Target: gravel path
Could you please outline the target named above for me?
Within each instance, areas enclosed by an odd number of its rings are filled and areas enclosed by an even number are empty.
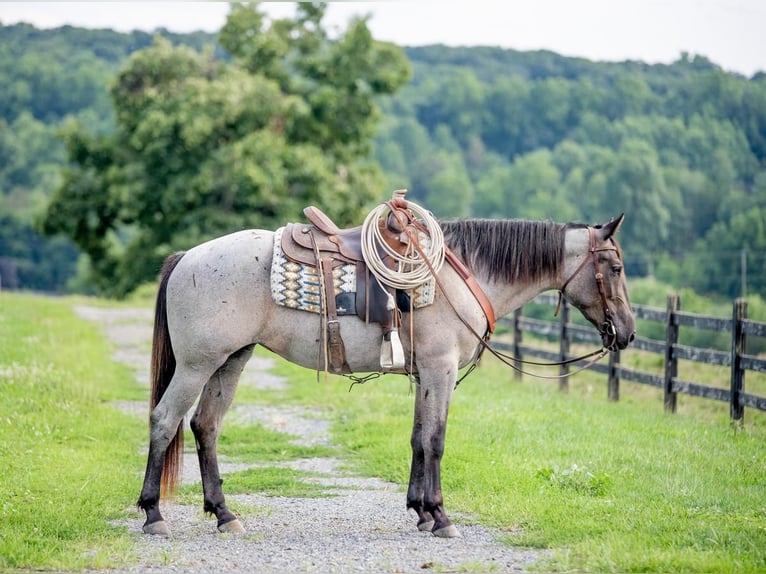
[[[121,521],[136,538],[137,565],[126,571],[136,573],[167,571],[199,574],[214,571],[258,573],[277,572],[324,572],[406,573],[432,570],[439,572],[519,572],[543,556],[541,552],[507,546],[497,540],[500,533],[479,525],[465,524],[458,513],[453,513],[463,538],[442,540],[415,528],[416,517],[406,511],[403,488],[375,478],[361,478],[343,470],[340,460],[329,458],[315,458],[289,462],[291,468],[318,473],[323,477],[308,479],[332,488],[333,495],[325,498],[268,497],[256,494],[227,496],[228,500],[238,502],[237,507],[251,509],[241,519],[247,534],[234,536],[217,533],[214,519],[203,514],[200,502],[198,506],[164,502],[163,513],[174,535],[172,539],[142,535],[143,515],[133,509],[128,519]],[[115,346],[115,359],[130,365],[135,371],[137,380],[147,386],[152,314],[145,309],[105,308],[82,305],[74,309],[80,316],[98,323]],[[227,421],[242,424],[258,423],[278,431],[290,430],[298,442],[309,445],[330,444],[329,425],[320,412],[294,407],[235,405],[227,415]],[[255,357],[247,366],[240,384],[276,389],[286,384],[268,372],[272,365],[270,360]],[[199,483],[199,472],[195,454],[187,451],[184,460],[184,483]],[[114,407],[147,420],[147,404],[121,402]],[[229,463],[219,454],[222,475],[242,469],[248,465]]]

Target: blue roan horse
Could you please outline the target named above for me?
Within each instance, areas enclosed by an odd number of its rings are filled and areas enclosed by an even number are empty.
[[[216,446],[224,414],[231,404],[241,372],[256,345],[261,345],[289,361],[311,369],[324,368],[319,315],[278,305],[272,299],[270,278],[275,232],[264,230],[246,230],[215,239],[168,258],[161,273],[156,310],[152,356],[152,404],[149,452],[145,478],[137,505],[146,512],[145,533],[170,535],[160,511],[160,494],[175,487],[182,450],[182,418],[200,398],[190,424],[196,440],[204,494],[204,511],[215,514],[220,532],[243,532],[242,524],[226,506],[217,461]],[[635,325],[624,279],[621,252],[614,238],[623,216],[607,224],[596,226],[520,220],[466,220],[440,223],[446,245],[460,258],[486,295],[498,317],[507,314],[545,290],[559,290],[600,332],[606,349],[624,349],[635,337]],[[418,514],[418,528],[446,538],[460,535],[444,509],[440,473],[449,405],[459,369],[473,362],[483,345],[475,334],[487,332],[488,318],[464,279],[447,263],[440,269],[434,303],[413,312],[414,336],[409,333],[410,318],[404,313],[401,334],[405,357],[414,356],[414,376],[417,381],[411,447],[413,457],[406,505]],[[339,317],[348,365],[354,373],[379,372],[382,327],[351,315]]]

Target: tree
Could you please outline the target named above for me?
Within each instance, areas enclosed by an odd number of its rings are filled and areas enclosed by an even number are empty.
[[[644,140],[626,140],[618,151],[614,158],[614,162],[607,173],[607,187],[608,195],[605,199],[604,210],[619,209],[629,214],[621,231],[621,240],[631,243],[636,251],[651,252],[662,249],[670,237],[671,212],[670,207],[672,200],[667,197],[667,191],[655,151]]]
[[[429,83],[428,88],[434,96],[423,102],[417,112],[420,122],[433,132],[441,125],[449,127],[453,135],[461,144],[466,145],[472,136],[480,135],[481,129],[481,114],[476,112],[483,107],[483,87],[470,69],[462,69],[454,75],[439,78],[439,82]]]
[[[596,62],[544,52],[521,52],[499,48],[430,46],[405,49],[415,72],[412,82],[404,86],[410,68],[397,47],[373,41],[363,19],[354,20],[339,34],[324,32],[322,3],[301,3],[294,18],[269,22],[255,4],[236,4],[220,35],[157,33],[168,42],[155,44],[151,34],[63,28],[41,31],[27,25],[0,26],[0,218],[11,215],[2,236],[30,238],[28,242],[6,241],[0,248],[6,270],[12,267],[22,289],[29,269],[39,270],[37,242],[28,232],[56,189],[62,188],[47,211],[46,228],[71,231],[88,249],[90,261],[79,262],[80,274],[91,268],[106,290],[124,291],[117,278],[148,277],[168,250],[185,248],[209,236],[244,227],[272,227],[299,216],[305,203],[319,203],[343,223],[358,222],[370,203],[403,186],[437,213],[452,215],[550,217],[593,223],[627,211],[621,239],[629,259],[640,258],[641,267],[626,261],[631,273],[675,273],[679,281],[691,281],[701,268],[694,258],[724,258],[707,239],[716,223],[729,228],[734,217],[766,203],[766,73],[747,78],[727,72],[703,57],[686,55],[672,65]],[[748,248],[748,290],[756,289],[760,254]],[[705,289],[713,290],[723,268],[717,267]],[[374,156],[384,173],[368,158],[374,136]]]
[[[407,197],[420,203],[425,207],[433,211],[438,218],[458,218],[470,216],[473,191],[471,182],[460,154],[443,151],[422,158],[412,169],[412,188]]]
[[[695,251],[696,257],[691,259],[697,264],[691,270],[692,285],[701,292],[721,292],[731,297],[741,296],[742,292],[741,274],[742,254],[750,258],[748,277],[752,274],[754,280],[748,287],[750,291],[763,292],[766,282],[766,278],[762,271],[765,262],[763,256],[766,251],[766,208],[754,206],[733,216],[729,221],[718,221],[710,230],[703,241],[699,242]]]
[[[487,154],[482,163],[475,186],[475,192],[473,210],[473,215],[485,218],[500,218],[509,217],[505,203],[505,196],[513,181],[513,171],[510,165],[500,156],[496,154]]]
[[[551,151],[540,149],[516,158],[512,165],[509,174],[509,184],[504,194],[505,212],[505,217],[522,217],[536,219],[552,219],[566,221],[570,219],[575,210],[574,206],[560,195],[562,190],[561,181],[561,174],[551,160]]]
[[[371,141],[379,116],[373,98],[394,91],[409,78],[409,65],[399,48],[372,39],[364,19],[355,19],[338,39],[330,40],[321,25],[326,3],[299,3],[296,19],[275,20],[268,27],[257,3],[234,5],[219,40],[235,60],[229,64],[215,58],[211,48],[201,53],[157,37],[153,45],[134,54],[118,74],[111,90],[116,119],[116,132],[107,136],[92,135],[76,123],[69,126],[65,133],[71,168],[65,171],[64,182],[52,199],[43,224],[48,233],[65,232],[90,257],[94,278],[102,291],[122,295],[143,281],[153,279],[164,256],[173,249],[185,249],[208,238],[247,227],[276,228],[281,222],[299,217],[301,207],[316,202],[341,224],[358,220],[380,196],[381,172],[370,156]]]

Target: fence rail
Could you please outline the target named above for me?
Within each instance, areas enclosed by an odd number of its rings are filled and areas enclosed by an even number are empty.
[[[766,337],[766,323],[747,320],[747,302],[743,299],[734,300],[732,318],[722,318],[681,311],[679,295],[673,294],[668,296],[666,309],[639,305],[634,306],[635,318],[665,325],[665,341],[637,335],[631,348],[664,356],[663,375],[639,371],[620,364],[620,351],[610,353],[608,364],[599,363],[592,365],[590,369],[607,375],[608,399],[619,401],[620,382],[624,380],[663,389],[665,410],[676,413],[678,393],[729,403],[731,420],[742,421],[745,407],[766,411],[766,398],[745,392],[745,372],[766,372],[766,360],[746,354],[748,336]],[[572,342],[601,343],[601,337],[591,328],[570,323],[570,307],[564,300],[558,321],[544,320],[523,316],[523,307],[510,316],[499,321],[513,331],[513,343],[495,342],[496,348],[512,352],[520,370],[524,358],[529,356],[553,362],[571,360],[570,349]],[[714,387],[678,378],[678,360],[684,360],[730,368],[729,388]],[[731,351],[722,351],[679,344],[679,332],[681,328],[731,333]],[[524,344],[524,332],[558,338],[560,348],[555,352]],[[558,300],[558,296],[543,294],[533,302],[555,306]],[[559,375],[567,375],[571,366],[585,365],[585,360],[559,367]],[[567,390],[568,378],[564,377],[559,380],[560,389]]]

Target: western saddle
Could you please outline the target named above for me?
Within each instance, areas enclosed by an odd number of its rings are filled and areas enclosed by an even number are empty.
[[[347,362],[338,319],[339,314],[355,314],[366,322],[376,322],[382,325],[384,334],[381,350],[381,370],[401,372],[404,367],[404,356],[398,333],[400,319],[398,310],[409,311],[409,298],[407,294],[382,286],[368,270],[363,254],[362,241],[362,226],[345,229],[338,227],[328,216],[315,206],[309,206],[303,210],[310,224],[296,223],[287,224],[282,232],[281,245],[286,257],[300,264],[316,267],[322,281],[322,314],[326,324],[323,329],[324,369],[336,374],[347,374],[352,372]],[[406,226],[413,225],[414,217],[403,197],[396,197],[388,203],[390,212],[386,220],[379,220],[378,225],[381,235],[388,246],[400,254],[406,252],[409,239],[405,230]],[[333,269],[346,264],[356,265],[357,290],[355,294],[341,294],[335,297]]]

